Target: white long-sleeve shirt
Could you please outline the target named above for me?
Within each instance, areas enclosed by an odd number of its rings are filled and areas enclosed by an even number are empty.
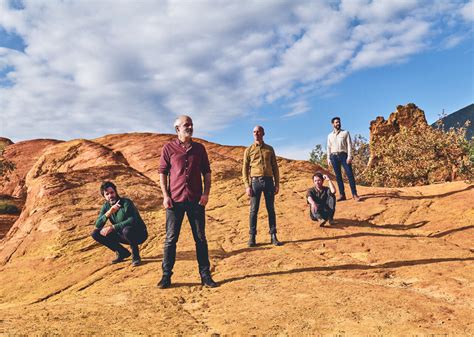
[[[333,153],[340,152],[344,152],[348,154],[348,159],[352,159],[352,143],[350,135],[348,131],[340,129],[339,131],[334,130],[328,135],[327,142],[327,151],[328,159],[332,152]]]

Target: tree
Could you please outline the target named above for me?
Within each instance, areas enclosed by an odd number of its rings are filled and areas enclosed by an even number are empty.
[[[353,156],[352,166],[357,183],[361,185],[369,185],[369,183],[366,179],[365,174],[369,160],[370,156],[370,149],[369,144],[366,138],[359,134],[355,134],[354,138],[352,142],[352,158]]]
[[[327,153],[322,149],[322,145],[318,143],[310,153],[310,156],[309,160],[310,162],[318,165],[324,168],[328,168],[327,161]]]

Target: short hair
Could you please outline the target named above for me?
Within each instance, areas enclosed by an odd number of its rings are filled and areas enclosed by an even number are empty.
[[[105,190],[111,187],[113,188],[116,194],[118,194],[117,189],[115,184],[109,181],[106,181],[102,183],[100,187],[100,192],[103,197],[104,195]]]
[[[333,124],[335,120],[339,120],[340,122],[340,117],[333,117],[331,120],[331,124]]]
[[[192,120],[192,118],[190,116],[186,115],[182,115],[178,116],[175,120],[173,126],[174,124],[174,128],[178,127],[179,125],[179,123],[182,118],[186,118]]]
[[[320,179],[324,181],[324,178],[322,173],[318,171],[319,172],[314,173],[313,177],[313,181],[315,177],[319,177]]]

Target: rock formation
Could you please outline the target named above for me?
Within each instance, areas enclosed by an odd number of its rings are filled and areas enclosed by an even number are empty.
[[[0,152],[2,152],[5,147],[9,145],[13,144],[13,143],[10,139],[2,137],[0,137]]]
[[[0,334],[119,335],[129,334],[168,335],[283,335],[341,334],[348,330],[353,334],[474,334],[472,284],[474,280],[472,241],[474,212],[471,201],[474,197],[474,186],[462,182],[413,188],[397,189],[359,187],[363,202],[346,201],[337,205],[336,225],[331,228],[322,228],[310,221],[305,197],[313,172],[320,168],[308,162],[278,158],[282,178],[280,192],[275,198],[279,238],[286,244],[281,247],[270,246],[267,218],[262,204],[258,223],[257,248],[247,248],[249,203],[240,175],[244,147],[224,146],[200,140],[207,147],[211,163],[213,181],[207,215],[206,229],[213,275],[221,287],[207,290],[200,286],[193,239],[187,221],[182,224],[172,289],[160,290],[155,286],[160,277],[165,218],[156,170],[162,146],[174,136],[143,133],[105,136],[94,140],[50,141],[34,141],[7,145],[6,152],[17,165],[14,173],[17,186],[2,186],[4,194],[24,193],[25,201],[21,214],[0,243]],[[150,237],[142,246],[143,265],[132,269],[129,260],[117,265],[110,265],[113,253],[96,244],[89,236],[103,200],[98,189],[102,180],[114,180],[121,194],[133,199],[148,226]]]
[[[455,133],[445,133],[428,125],[423,111],[411,102],[405,106],[398,106],[386,121],[383,117],[378,117],[370,123],[370,157],[365,174],[369,181],[373,184],[384,186],[409,186],[420,185],[465,179],[472,179],[473,167],[466,152],[465,146],[459,140],[459,136]]]
[[[424,111],[420,109],[413,103],[410,103],[405,106],[398,105],[395,112],[391,113],[388,119],[386,120],[381,116],[376,117],[376,119],[370,122],[370,157],[368,166],[376,165],[378,150],[381,145],[381,140],[397,134],[401,128],[422,128],[429,127],[425,117]]]
[[[2,194],[24,199],[26,196],[25,179],[26,175],[29,170],[37,160],[49,146],[59,143],[61,141],[44,139],[39,139],[37,140],[24,141],[13,144],[12,142],[5,147],[2,155],[3,159],[12,163],[15,169],[3,175],[0,175],[0,195]]]

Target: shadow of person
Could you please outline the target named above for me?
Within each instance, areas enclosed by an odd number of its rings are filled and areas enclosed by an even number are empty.
[[[219,281],[220,286],[221,285],[246,279],[293,274],[313,272],[319,272],[347,270],[365,270],[388,269],[431,264],[451,262],[474,261],[474,257],[467,257],[463,258],[435,258],[431,259],[409,260],[392,261],[376,265],[354,264],[349,264],[329,266],[319,266],[300,268],[281,271],[262,273],[242,275]]]
[[[439,194],[428,195],[410,196],[401,196],[400,191],[396,191],[376,193],[371,193],[360,196],[361,199],[382,198],[391,198],[405,200],[420,200],[427,199],[440,198],[450,196],[459,193],[468,191],[474,188],[474,183],[465,188],[458,190],[443,193]]]
[[[341,218],[335,218],[333,225],[329,226],[326,225],[327,228],[338,228],[353,227],[370,228],[379,229],[402,230],[408,230],[420,228],[426,225],[429,221],[424,220],[411,224],[375,224],[370,221],[365,220],[360,220]]]

